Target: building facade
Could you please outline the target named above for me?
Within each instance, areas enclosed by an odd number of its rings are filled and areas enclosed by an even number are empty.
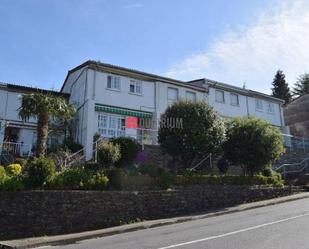
[[[69,71],[60,92],[70,95],[69,101],[76,106],[77,112],[75,119],[75,139],[86,148],[86,159],[92,158],[93,138],[94,134],[98,133],[103,137],[107,138],[121,136],[130,136],[147,143],[155,143],[160,116],[166,109],[168,105],[180,100],[197,101],[204,101],[210,104],[222,117],[227,118],[253,116],[264,119],[283,130],[285,126],[282,107],[283,101],[265,94],[237,87],[206,79],[202,79],[186,82],[160,76],[139,71],[94,61],[88,61]],[[128,127],[125,122],[132,117],[140,123],[152,123],[146,127]]]
[[[17,157],[23,157],[31,155],[36,145],[37,129],[37,120],[34,118],[30,118],[29,120],[25,121],[20,118],[18,114],[19,110],[21,106],[21,97],[23,94],[40,93],[47,94],[51,94],[55,96],[62,96],[69,97],[64,95],[59,92],[45,90],[29,87],[17,85],[6,83],[0,83],[0,135],[1,155],[6,152],[10,152],[12,154]],[[49,144],[53,144],[53,139],[58,139],[51,132],[49,139]]]

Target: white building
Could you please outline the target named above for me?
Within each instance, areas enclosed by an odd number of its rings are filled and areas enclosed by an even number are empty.
[[[145,120],[152,120],[155,124],[169,104],[181,99],[186,99],[192,101],[206,101],[217,110],[219,114],[226,118],[230,118],[240,116],[255,116],[266,120],[283,130],[285,125],[284,122],[282,108],[283,101],[265,94],[205,79],[195,80],[186,82],[139,71],[94,61],[88,61],[69,71],[62,87],[61,92],[70,95],[69,101],[77,107],[75,139],[86,148],[86,156],[88,160],[92,157],[93,139],[94,134],[99,133],[102,137],[131,136],[138,138],[151,137],[151,133],[155,133],[156,127],[151,128],[155,131],[127,128],[125,127],[126,117],[136,117]]]
[[[35,148],[36,141],[37,127],[37,123],[36,119],[32,118],[26,121],[21,120],[21,119],[18,115],[19,109],[21,106],[21,94],[39,93],[43,93],[50,94],[57,96],[64,96],[64,95],[59,92],[45,90],[24,86],[17,85],[6,83],[0,83],[0,135],[1,155],[8,151],[12,154],[17,157],[21,157],[30,155],[34,146]],[[51,144],[53,136],[50,136],[49,144]],[[64,97],[69,97],[67,95]]]

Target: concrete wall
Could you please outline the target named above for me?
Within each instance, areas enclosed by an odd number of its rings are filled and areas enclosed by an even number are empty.
[[[195,187],[169,191],[142,191],[140,192],[128,191],[27,191],[17,192],[13,194],[10,192],[0,192],[0,214],[0,240],[37,236],[61,234],[77,232],[103,228],[118,225],[122,223],[135,221],[136,219],[147,220],[165,218],[180,215],[191,214],[195,212],[204,212],[216,208],[221,208],[249,202],[267,199],[291,194],[292,190],[289,188],[252,188],[243,186],[239,187],[235,186],[207,186],[203,187]]]

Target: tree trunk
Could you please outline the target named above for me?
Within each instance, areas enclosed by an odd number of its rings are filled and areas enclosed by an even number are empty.
[[[37,157],[45,155],[47,147],[48,129],[48,125],[49,117],[48,113],[43,113],[38,116],[37,136],[37,144],[36,155]]]

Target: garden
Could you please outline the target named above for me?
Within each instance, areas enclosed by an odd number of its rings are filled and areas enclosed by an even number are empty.
[[[238,118],[231,120],[223,120],[207,103],[178,102],[168,107],[161,117],[167,119],[176,118],[182,120],[182,127],[161,127],[158,132],[158,140],[161,150],[171,157],[173,163],[171,167],[159,167],[155,164],[143,164],[141,158],[143,153],[139,144],[133,139],[126,137],[120,137],[109,140],[101,140],[98,144],[96,162],[87,162],[82,165],[66,167],[55,162],[51,154],[47,153],[46,144],[48,133],[50,116],[68,120],[72,119],[74,112],[74,108],[62,99],[52,98],[47,95],[23,95],[20,115],[24,120],[33,116],[38,118],[38,136],[36,156],[26,160],[18,159],[12,164],[5,166],[0,166],[0,190],[8,191],[29,190],[124,190],[147,189],[167,189],[197,185],[226,185],[273,186],[280,187],[284,185],[281,175],[272,171],[272,163],[278,159],[284,152],[283,143],[279,129],[264,121],[253,117]],[[195,169],[194,165],[198,164],[204,157],[210,153],[220,158],[216,164],[217,170],[210,171],[206,168]],[[61,153],[65,150],[74,152],[82,147],[67,137],[61,147]],[[230,165],[238,167],[241,173],[237,175],[229,174]],[[98,139],[98,135],[94,134],[94,139]]]

